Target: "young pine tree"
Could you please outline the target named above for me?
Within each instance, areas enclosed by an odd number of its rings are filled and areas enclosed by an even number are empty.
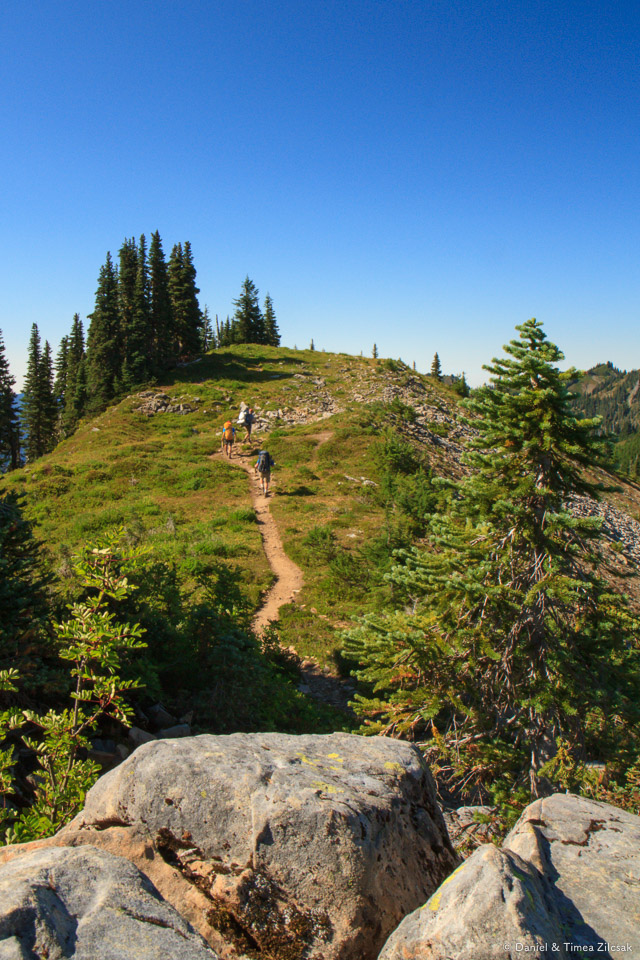
[[[177,351],[177,342],[173,328],[173,317],[168,282],[168,274],[161,239],[158,231],[152,233],[149,251],[149,284],[152,368],[153,374],[158,375],[167,370]]]
[[[89,412],[103,410],[116,393],[121,372],[120,337],[120,326],[118,300],[118,276],[109,252],[105,263],[100,271],[94,311],[89,317],[91,321],[87,337],[87,388]]]
[[[598,421],[577,421],[570,411],[567,378],[556,366],[564,355],[547,340],[540,323],[532,319],[518,328],[520,334],[488,368],[492,382],[466,401],[477,434],[466,457],[473,473],[455,485],[449,511],[432,518],[429,546],[405,552],[393,574],[394,587],[406,606],[395,614],[371,619],[351,634],[345,649],[362,663],[359,676],[374,686],[375,696],[361,698],[358,709],[370,722],[368,732],[385,731],[430,739],[430,755],[452,782],[465,783],[467,794],[515,804],[557,788],[558,756],[571,758],[577,772],[585,760],[605,762],[610,776],[622,778],[640,752],[640,656],[636,625],[623,600],[598,575],[599,522],[572,513],[572,496],[592,491],[581,469],[599,462],[602,451],[592,432]]]
[[[272,298],[267,293],[264,303],[264,311],[263,315],[264,321],[264,325],[265,343],[272,346],[280,346],[281,339],[276,319]]]
[[[205,308],[202,315],[201,342],[201,350],[205,353],[216,346],[216,340],[211,319],[208,312],[208,308],[205,304]]]
[[[5,352],[4,341],[0,330],[0,469],[14,469],[19,466],[20,460],[19,427],[19,419],[15,393],[13,389],[15,381],[11,374]]]
[[[258,296],[259,291],[247,275],[242,285],[240,296],[233,303],[236,308],[234,316],[234,326],[238,343],[264,343],[264,320],[260,309]]]
[[[435,352],[431,367],[431,376],[438,381],[442,381],[442,373],[440,361],[439,357],[437,352]]]

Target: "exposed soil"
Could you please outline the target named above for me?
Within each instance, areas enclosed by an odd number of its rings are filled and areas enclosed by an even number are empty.
[[[280,607],[292,601],[303,585],[303,575],[301,570],[285,553],[275,521],[271,513],[269,504],[277,482],[272,475],[268,497],[263,494],[259,477],[254,470],[254,459],[243,454],[238,450],[239,444],[235,444],[232,457],[228,461],[230,465],[244,469],[248,476],[252,503],[255,510],[266,557],[276,578],[275,583],[268,592],[262,605],[255,615],[251,625],[258,634],[271,622],[277,621]],[[211,459],[228,459],[220,452],[216,452]]]

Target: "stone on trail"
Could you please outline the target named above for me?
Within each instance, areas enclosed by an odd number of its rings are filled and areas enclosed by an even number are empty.
[[[457,864],[436,799],[432,777],[419,751],[405,742],[343,734],[296,736],[268,733],[196,737],[143,744],[121,765],[100,779],[88,794],[84,811],[57,836],[57,843],[96,843],[128,856],[148,874],[163,896],[185,915],[224,958],[261,955],[282,960],[374,960],[386,938],[404,916],[426,900]]]
[[[54,847],[23,853],[0,867],[0,959],[5,960],[32,960],[36,958],[87,960],[154,960],[216,960],[216,954],[170,905],[162,900],[152,885],[131,862],[90,846],[76,848]]]

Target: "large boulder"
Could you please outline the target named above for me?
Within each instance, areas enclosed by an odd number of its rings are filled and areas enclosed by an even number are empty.
[[[173,908],[161,899],[151,884],[131,862],[90,846],[73,848],[54,848],[29,851],[0,867],[0,957],[4,960],[29,960],[36,957],[46,957],[50,960],[96,960],[157,960],[161,957],[173,960],[216,960],[216,955]]]
[[[423,907],[406,918],[386,942],[379,960],[503,960],[530,954],[550,953],[558,957],[591,954],[614,957],[624,953],[640,955],[640,818],[612,806],[569,795],[556,795],[528,806],[500,849],[484,844],[445,882]]]
[[[406,917],[390,937],[382,951],[379,960],[492,960],[515,957],[518,943],[528,945],[530,953],[550,952],[552,943],[561,944],[563,940],[561,920],[544,880],[535,869],[515,855],[489,844],[478,848],[444,883],[423,907]],[[566,955],[563,947],[555,956],[563,959]]]
[[[621,946],[631,944],[635,955],[640,957],[640,817],[610,805],[570,795],[557,794],[529,805],[504,842],[505,846],[527,860],[552,881],[557,901],[561,907],[570,940],[578,946],[602,943]]]
[[[373,960],[388,935],[409,912],[425,901],[457,864],[436,799],[433,781],[420,752],[409,744],[382,738],[365,738],[347,734],[292,736],[277,734],[234,734],[145,743],[118,767],[100,779],[88,794],[84,811],[55,839],[60,843],[95,843],[130,857],[149,876],[165,898],[176,906],[224,957],[259,954],[277,960]]]

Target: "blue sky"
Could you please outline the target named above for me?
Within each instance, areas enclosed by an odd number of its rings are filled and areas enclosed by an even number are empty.
[[[640,21],[636,3],[430,0],[270,0],[127,0],[27,0],[5,5],[0,26],[0,323],[14,375],[21,379],[32,322],[56,350],[76,311],[84,318],[92,310],[99,269],[109,249],[115,257],[124,238],[159,230],[167,255],[177,241],[191,240],[203,307],[225,319],[247,273],[274,302],[284,344],[369,354],[375,340],[382,356],[400,357],[426,371],[437,349],[445,372],[465,371],[473,384],[483,380],[482,368],[528,317],[537,316],[572,364],[585,367],[605,358],[624,368],[640,367],[639,53]]]

